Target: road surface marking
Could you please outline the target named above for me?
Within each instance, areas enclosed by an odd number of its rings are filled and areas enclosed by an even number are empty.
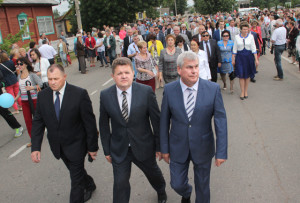
[[[103,86],[107,85],[109,83],[114,79],[112,78],[110,79],[101,86]]]
[[[93,91],[90,95],[91,96],[95,94],[96,92],[97,94],[97,90]]]
[[[25,149],[26,149],[27,145],[27,144],[24,145],[21,147],[7,158],[10,159],[14,157],[19,154],[19,153]]]

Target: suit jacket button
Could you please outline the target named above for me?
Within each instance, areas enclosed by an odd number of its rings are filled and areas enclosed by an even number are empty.
[[[189,127],[192,127],[190,124]]]

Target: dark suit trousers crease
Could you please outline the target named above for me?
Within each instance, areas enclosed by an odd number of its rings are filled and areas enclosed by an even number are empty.
[[[212,64],[212,62],[209,62],[209,65],[211,73],[211,79],[212,77],[211,81],[216,82],[217,82],[217,67]]]
[[[196,199],[195,203],[209,203],[210,201],[210,178],[211,160],[209,160],[209,161],[202,164],[195,164],[194,162],[194,181],[195,187]],[[189,181],[188,177],[188,173],[189,165],[191,160],[189,159],[184,163],[182,163],[170,162],[171,187],[181,196],[187,198],[191,196],[192,188],[192,186],[187,182]]]
[[[113,203],[128,203],[130,198],[130,183],[129,181],[131,173],[131,164],[134,163],[137,167],[141,169],[146,176],[148,180],[157,193],[162,193],[165,191],[166,183],[163,176],[161,171],[156,162],[155,155],[147,160],[141,162],[136,159],[133,154],[130,147],[129,148],[128,153],[125,159],[120,163],[115,163],[113,160],[112,162],[114,178],[113,195]]]
[[[70,161],[64,154],[62,148],[61,150],[61,158],[70,172],[71,184],[70,203],[83,203],[84,201],[84,190],[87,189],[95,184],[93,178],[87,174],[87,173],[84,167],[84,156],[81,160],[75,161]]]

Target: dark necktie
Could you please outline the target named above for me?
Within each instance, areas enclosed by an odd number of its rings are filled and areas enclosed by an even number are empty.
[[[124,91],[121,93],[123,94],[122,107],[122,114],[125,121],[128,122],[128,105],[126,95],[126,93],[128,92]]]
[[[210,52],[208,44],[208,41],[204,43],[206,43],[206,48],[208,60],[209,63],[210,61]]]
[[[56,99],[54,104],[55,108],[56,116],[59,121],[60,107],[60,100],[59,96],[60,92],[56,92]]]

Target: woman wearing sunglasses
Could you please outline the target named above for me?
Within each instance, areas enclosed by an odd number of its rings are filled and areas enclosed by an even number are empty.
[[[18,76],[20,89],[18,97],[21,97],[22,102],[23,114],[28,133],[31,139],[31,137],[32,119],[36,105],[37,99],[37,93],[41,86],[42,87],[43,83],[39,76],[36,75],[33,71],[34,71],[31,63],[28,58],[24,57],[21,58],[16,61],[20,71],[20,75]],[[27,146],[27,147],[31,147],[31,143],[30,142]],[[34,109],[31,108],[33,107]]]
[[[233,78],[234,80],[233,74],[232,55],[233,48],[234,44],[232,40],[229,40],[230,33],[228,30],[224,30],[222,33],[222,40],[217,43],[220,49],[221,57],[221,66],[219,69],[220,74],[223,82],[224,83],[223,90],[225,90],[227,89],[226,78],[226,74],[228,74],[230,79],[230,92],[233,93],[233,85],[234,83]]]
[[[236,35],[235,38],[233,50],[232,63],[234,67],[235,65],[235,75],[239,78],[240,86],[241,90],[240,99],[243,100],[248,98],[248,86],[250,81],[250,77],[253,78],[256,72],[256,68],[259,64],[258,58],[257,55],[256,47],[253,35],[249,32],[249,24],[246,22],[242,22],[240,26],[241,31],[240,35]]]

